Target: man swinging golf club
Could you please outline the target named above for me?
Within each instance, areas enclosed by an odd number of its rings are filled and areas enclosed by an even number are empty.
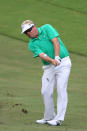
[[[31,20],[26,20],[22,23],[21,27],[22,29],[22,33],[26,34],[30,39],[29,44],[28,46],[29,50],[33,52],[35,58],[38,57],[40,57],[44,65],[43,64],[43,68],[44,72],[42,78],[42,87],[41,91],[43,98],[45,110],[44,108],[44,115],[43,119],[35,121],[38,123],[41,124],[45,124],[47,123],[54,126],[58,125],[60,126],[64,120],[65,115],[67,107],[68,99],[67,90],[68,80],[70,72],[71,66],[71,61],[69,55],[69,53],[67,49],[60,38],[59,34],[56,30],[56,29],[51,26],[50,24],[46,24],[38,28],[35,25]],[[57,84],[57,114],[55,113],[54,106],[53,95],[54,89]]]

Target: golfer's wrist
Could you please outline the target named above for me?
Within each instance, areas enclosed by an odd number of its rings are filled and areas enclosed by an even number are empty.
[[[54,59],[51,58],[50,61],[50,63],[53,63]]]

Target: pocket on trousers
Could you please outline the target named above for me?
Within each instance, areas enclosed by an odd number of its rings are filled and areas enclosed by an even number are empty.
[[[61,66],[64,67],[62,66],[66,67],[70,67],[69,68],[72,66],[70,58],[69,58],[66,60],[61,62]]]

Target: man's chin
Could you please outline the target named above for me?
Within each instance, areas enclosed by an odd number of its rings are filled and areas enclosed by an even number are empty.
[[[37,38],[38,38],[38,35],[34,36],[31,36],[32,39]]]

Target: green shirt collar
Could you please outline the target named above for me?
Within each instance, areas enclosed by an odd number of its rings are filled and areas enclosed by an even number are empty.
[[[37,28],[40,36],[41,32],[42,34],[42,30],[39,28]]]

